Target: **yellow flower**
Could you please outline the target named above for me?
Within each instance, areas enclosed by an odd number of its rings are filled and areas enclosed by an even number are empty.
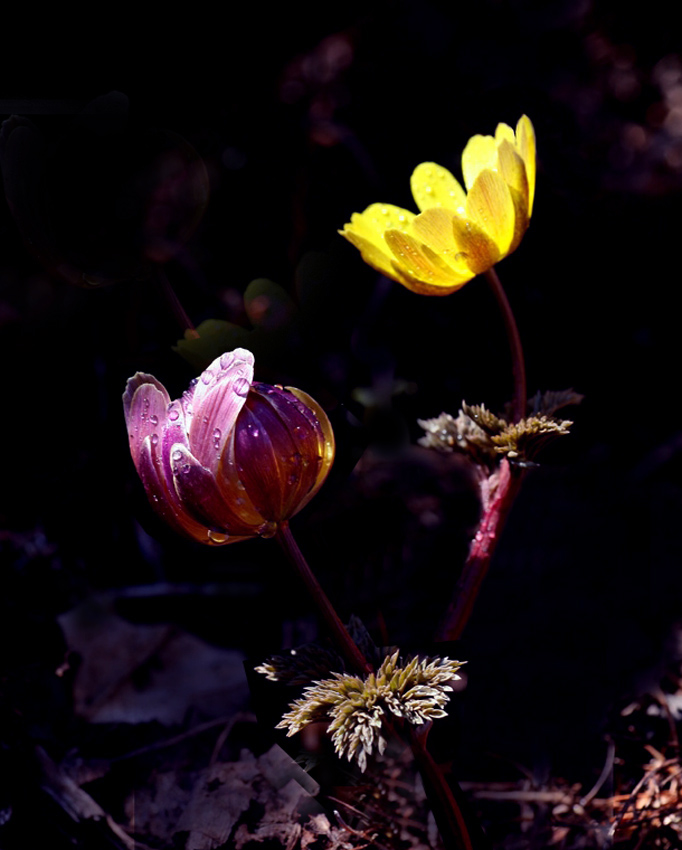
[[[412,194],[419,209],[419,214],[392,205],[377,203],[370,205],[363,213],[355,213],[340,233],[359,249],[364,260],[378,271],[420,294],[448,295],[516,249],[529,223],[533,205],[535,185],[535,133],[531,122],[525,114],[518,122],[515,131],[506,124],[499,123],[494,136],[476,135],[470,139],[462,154],[462,170],[467,192],[449,171],[436,163],[426,162],[417,166],[411,177]]]

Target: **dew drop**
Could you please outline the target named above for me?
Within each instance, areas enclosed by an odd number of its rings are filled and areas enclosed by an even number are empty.
[[[258,428],[254,428],[252,432],[252,435],[254,438],[259,436],[260,432]]]
[[[194,388],[195,387],[199,380],[198,378],[194,378],[190,381],[189,386],[189,388],[190,390]]]
[[[213,377],[213,372],[208,369],[203,371],[201,375],[201,380],[206,386],[210,383]]]
[[[154,447],[158,444],[159,440],[158,434],[154,433],[151,437],[151,443]]]
[[[189,463],[184,463],[181,469],[181,470],[184,474],[188,474],[190,471],[191,467]]]
[[[213,543],[220,545],[225,543],[229,540],[229,535],[223,532],[217,531],[219,530],[208,529],[207,535],[209,540]]]
[[[178,449],[173,452],[172,456],[172,460],[176,462],[179,462],[183,457],[183,452],[179,449]]]
[[[248,379],[244,377],[241,377],[236,380],[234,384],[234,391],[238,396],[243,397],[247,396],[250,388],[250,383]]]
[[[158,425],[159,420],[157,415],[153,414],[149,418],[150,423],[154,426]]]
[[[221,369],[227,369],[231,366],[234,361],[234,354],[231,352],[227,352],[222,354],[219,361]]]
[[[173,404],[169,407],[168,414],[169,420],[174,422],[178,420],[179,416],[179,412],[177,408]]]
[[[259,527],[258,532],[262,537],[267,539],[272,537],[276,534],[277,530],[277,523],[271,521],[265,523]]]

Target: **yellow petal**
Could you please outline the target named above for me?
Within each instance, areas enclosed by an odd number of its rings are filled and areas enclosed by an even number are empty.
[[[492,136],[475,135],[468,142],[462,155],[462,170],[466,188],[470,191],[475,180],[483,169],[497,169],[498,161],[497,144]]]
[[[377,248],[385,251],[385,244],[383,238],[385,231],[389,229],[395,229],[403,231],[407,230],[411,222],[416,217],[414,212],[389,204],[373,203],[361,213],[354,213],[351,217],[351,223],[344,226],[344,231],[349,230],[374,243]]]
[[[454,237],[453,226],[453,213],[441,207],[434,207],[423,212],[413,220],[411,230],[420,242],[427,246],[440,256],[455,273],[470,277],[468,266],[464,260],[457,255],[462,251]]]
[[[513,145],[515,145],[515,137],[513,129],[508,125],[504,123],[499,123],[496,128],[495,135],[495,140],[498,147],[504,140],[508,141]]]
[[[467,279],[450,268],[432,249],[422,244],[412,236],[396,230],[388,230],[385,236],[386,242],[395,256],[395,264],[400,271],[404,271],[409,277],[431,286],[457,288],[463,284]]]
[[[393,278],[400,281],[405,287],[418,294],[433,296],[445,296],[451,294],[459,289],[475,276],[475,272],[470,272],[466,278],[455,283],[447,284],[434,284],[426,283],[418,278],[410,275],[403,270],[399,272],[400,278],[397,277]]]
[[[524,114],[519,120],[516,127],[516,144],[520,154],[525,164],[528,184],[528,214],[530,218],[533,207],[535,187],[536,169],[536,143],[534,129],[530,119]]]
[[[501,257],[500,251],[495,243],[484,231],[480,226],[463,216],[455,215],[452,221],[454,238],[460,249],[459,258],[466,262],[473,275],[483,273],[493,266]]]
[[[356,247],[360,250],[363,260],[376,270],[383,274],[397,280],[392,264],[392,257],[384,241],[382,249],[355,230],[352,224],[346,224],[344,230],[338,232]]]
[[[529,199],[527,175],[525,165],[516,147],[505,140],[498,146],[499,172],[509,188],[515,212],[514,233],[508,252],[509,254],[518,246],[529,223],[528,203]]]
[[[528,182],[525,164],[515,146],[506,139],[498,147],[498,159],[499,165],[498,170],[504,181],[512,188],[527,198],[528,196]]]
[[[454,210],[465,205],[466,194],[463,188],[449,170],[435,163],[427,162],[421,164],[416,167],[411,177],[411,187],[413,196],[418,207],[422,212],[433,207],[444,207]]]
[[[515,211],[509,188],[499,173],[484,168],[475,180],[467,196],[467,218],[480,227],[496,244],[502,258],[506,255],[514,237]]]

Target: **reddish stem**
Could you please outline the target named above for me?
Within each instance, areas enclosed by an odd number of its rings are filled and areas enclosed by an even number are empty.
[[[484,273],[488,283],[496,299],[504,320],[511,354],[514,383],[513,419],[516,423],[526,416],[527,397],[525,363],[521,341],[514,315],[494,266]]]
[[[465,820],[458,803],[440,767],[435,761],[425,745],[430,725],[425,730],[410,727],[409,733],[411,748],[419,769],[427,796],[442,839],[447,850],[473,850],[473,846]]]
[[[427,796],[431,803],[438,827],[447,850],[473,850],[465,822],[457,802],[442,772],[426,748],[427,728],[418,731],[410,727],[410,744],[421,774]],[[306,561],[297,544],[287,521],[279,523],[275,537],[305,585],[312,598],[318,613],[324,621],[349,668],[358,673],[367,674],[373,671],[371,666],[353,640],[337,614]],[[394,727],[389,723],[389,729]]]
[[[311,597],[319,615],[325,623],[336,645],[350,669],[357,673],[372,673],[372,667],[354,642],[303,556],[294,538],[287,521],[279,523],[275,537],[300,577]]]
[[[492,556],[504,523],[520,487],[523,475],[521,470],[511,468],[506,457],[501,463],[495,488],[484,506],[484,512],[475,536],[470,545],[469,553],[455,590],[454,598],[447,611],[444,623],[440,631],[440,640],[455,640],[460,637],[468,621],[483,580],[487,572]]]
[[[163,269],[159,269],[158,275],[158,279],[163,295],[167,301],[174,316],[178,322],[183,332],[186,339],[198,339],[199,335],[184,308]]]

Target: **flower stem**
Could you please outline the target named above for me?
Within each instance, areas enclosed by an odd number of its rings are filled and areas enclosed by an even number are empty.
[[[343,657],[350,669],[357,673],[372,673],[372,667],[354,642],[313,573],[300,550],[294,538],[287,520],[279,523],[275,537],[299,575],[311,597],[318,613],[326,624],[329,631]]]
[[[511,353],[514,382],[513,419],[516,423],[524,417],[526,413],[527,397],[525,365],[523,351],[520,336],[514,315],[494,266],[484,273],[488,283],[494,294],[503,317]]]
[[[440,640],[455,640],[460,637],[468,621],[483,580],[487,572],[492,556],[504,523],[519,490],[524,470],[512,469],[506,457],[501,462],[494,490],[484,507],[484,512],[476,533],[471,543],[467,559],[456,586],[454,598],[448,609],[439,637]]]
[[[421,775],[425,792],[430,803],[437,826],[444,844],[447,850],[473,850],[473,844],[466,822],[456,798],[441,769],[428,750],[426,744],[428,727],[423,729],[410,728],[410,745]]]
[[[199,335],[179,299],[163,269],[159,269],[158,274],[158,280],[163,296],[167,301],[173,314],[187,339],[198,339]]]

